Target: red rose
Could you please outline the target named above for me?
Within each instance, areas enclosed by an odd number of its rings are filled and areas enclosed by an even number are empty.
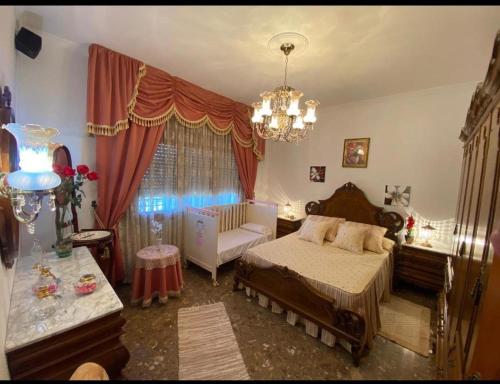
[[[66,166],[63,171],[64,176],[74,176],[76,175],[76,171],[70,167],[68,166]]]
[[[98,174],[95,172],[89,172],[87,175],[87,179],[91,181],[99,179],[98,178]]]
[[[53,164],[53,170],[56,174],[61,175],[63,174],[63,167],[61,165],[57,164]]]
[[[89,167],[86,165],[78,165],[77,168],[76,167],[78,173],[82,175],[86,175],[89,171]]]

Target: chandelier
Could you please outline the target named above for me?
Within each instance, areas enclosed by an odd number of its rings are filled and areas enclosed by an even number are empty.
[[[263,101],[253,103],[254,113],[252,117],[253,128],[261,138],[268,140],[291,142],[298,142],[304,138],[313,127],[316,120],[316,108],[320,102],[313,100],[309,100],[305,102],[306,110],[300,107],[300,99],[303,95],[302,92],[293,88],[287,84],[287,75],[288,59],[290,54],[296,48],[295,44],[289,41],[284,41],[280,46],[280,50],[284,53],[285,59],[284,84],[276,88],[272,91],[266,91],[259,94]],[[276,37],[283,36],[287,38],[298,36],[305,39],[302,35],[291,33],[286,33],[275,36],[270,42],[270,44]]]

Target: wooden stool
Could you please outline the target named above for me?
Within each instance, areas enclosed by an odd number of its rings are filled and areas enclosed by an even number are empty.
[[[153,298],[158,297],[160,303],[166,303],[169,296],[179,297],[183,285],[183,281],[179,250],[176,246],[163,244],[146,247],[138,251],[136,261],[133,279],[131,304],[135,305],[142,301],[142,307],[148,307],[151,303]]]

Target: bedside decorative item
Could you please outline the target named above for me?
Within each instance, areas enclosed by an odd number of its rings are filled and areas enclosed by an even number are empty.
[[[370,138],[356,138],[352,139],[345,139],[344,142],[343,158],[342,167],[367,168],[369,150]]]
[[[317,182],[325,182],[326,167],[324,166],[311,166],[310,169],[310,181]]]
[[[163,228],[162,224],[158,221],[156,221],[156,219],[153,215],[153,219],[151,221],[151,232],[155,235],[156,239],[157,246],[160,247],[162,243],[162,228]]]
[[[33,269],[37,269],[40,273],[35,283],[33,284],[32,289],[33,293],[38,297],[36,298],[42,299],[50,295],[53,295],[58,289],[59,281],[50,271],[50,267],[38,264],[33,265]]]
[[[286,202],[288,203],[284,205],[284,213],[285,217],[292,219],[294,219],[295,218],[293,214],[291,212],[292,207],[290,203],[291,202]]]
[[[385,192],[384,205],[399,206],[408,207],[410,199],[411,187],[407,185],[402,191],[400,185],[396,185],[392,186],[386,185],[385,188]]]
[[[76,294],[81,295],[89,294],[95,291],[97,287],[97,280],[95,274],[89,273],[90,274],[85,274],[81,276],[77,283],[74,284],[74,289]]]
[[[61,177],[62,181],[60,186],[55,189],[56,197],[55,202],[56,210],[55,221],[57,238],[55,248],[57,255],[61,258],[67,257],[72,254],[73,242],[73,215],[71,209],[71,204],[81,209],[82,196],[84,196],[84,192],[80,190],[86,180],[91,181],[97,180],[98,176],[96,172],[90,172],[88,165],[78,165],[76,170],[68,166],[63,168],[56,163],[53,167],[55,173]]]
[[[435,228],[428,223],[426,226],[422,227],[422,232],[421,236],[423,240],[423,243],[420,245],[427,247],[432,248],[432,244],[430,242],[431,237],[432,239],[433,231],[437,229]]]
[[[415,220],[411,214],[407,219],[406,230],[407,230],[407,234],[405,235],[405,239],[407,244],[412,244],[414,240],[414,230]]]

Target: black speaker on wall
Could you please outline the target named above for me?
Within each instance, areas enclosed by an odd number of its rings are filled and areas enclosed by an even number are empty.
[[[35,59],[39,53],[41,49],[42,45],[42,38],[38,35],[23,27],[22,27],[16,35],[15,38],[15,45],[16,49],[33,59]]]

